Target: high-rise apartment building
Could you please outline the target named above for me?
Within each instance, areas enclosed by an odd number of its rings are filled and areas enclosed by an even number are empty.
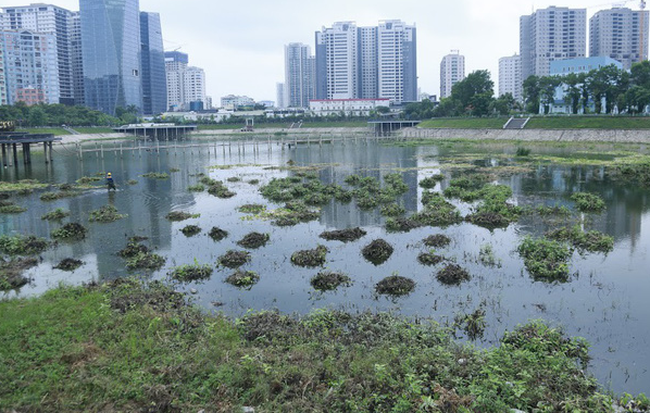
[[[206,95],[205,72],[200,68],[188,66],[189,60],[187,54],[176,51],[171,52],[165,52],[165,61],[167,93],[167,109],[174,111],[189,110],[192,106],[196,107],[198,106],[209,107],[209,101]]]
[[[361,96],[365,98],[373,98],[388,99],[397,103],[418,101],[417,71],[416,30],[415,26],[408,25],[398,20],[386,20],[379,23],[377,34],[377,65],[378,96]]]
[[[278,82],[276,85],[276,108],[281,109],[286,108],[285,85],[284,83]]]
[[[13,31],[0,31],[0,45],[4,62],[7,103],[12,104],[21,101],[28,105],[32,105],[40,103],[55,104],[60,102],[60,95],[56,37],[50,34],[35,33],[27,30]]]
[[[142,112],[142,92],[140,51],[141,51],[139,2],[135,0],[80,0],[80,10],[81,18],[85,103],[88,107],[114,115],[116,108],[134,106]]]
[[[522,101],[522,84],[523,84],[521,68],[521,59],[519,55],[512,55],[514,56],[504,57],[499,60],[499,97],[509,92],[518,101]]]
[[[445,98],[451,95],[453,85],[465,78],[465,57],[458,51],[451,51],[453,52],[443,57],[440,66],[440,97]]]
[[[76,105],[85,105],[85,94],[83,70],[83,55],[81,37],[81,17],[79,12],[74,12],[71,21],[70,44],[72,68],[73,87],[75,102]]]
[[[370,99],[385,98],[397,103],[417,100],[417,65],[416,30],[414,26],[408,25],[398,20],[381,21],[377,27],[357,27],[355,22],[338,22],[333,24],[331,28],[324,28],[316,34],[316,97],[320,100],[347,99]]]
[[[586,56],[586,9],[574,9],[553,6],[548,8],[538,10],[532,14],[520,17],[520,50],[522,69],[522,81],[532,75],[543,76],[548,76],[550,72],[550,61],[581,58]]]
[[[308,108],[310,100],[315,99],[315,57],[311,55],[311,50],[310,46],[299,43],[291,43],[285,46],[285,92],[287,96],[287,107]]]
[[[359,45],[359,92],[357,96],[359,98],[373,99],[379,96],[378,59],[378,27],[362,27],[358,29]]]
[[[358,30],[355,22],[337,22],[330,28],[323,27],[322,32],[316,32],[317,99],[353,99],[359,97],[359,88]]]
[[[166,72],[164,51],[160,16],[158,13],[140,12],[141,49],[142,85],[143,114],[147,115],[155,115],[166,111],[167,107]]]
[[[648,59],[648,47],[650,20],[650,11],[634,11],[628,8],[614,8],[597,12],[589,21],[590,38],[589,45],[589,52],[591,57],[603,56],[612,58],[622,63],[624,69],[629,70],[632,64]]]
[[[3,15],[0,19],[0,30],[11,31],[21,31],[26,30],[36,34],[47,34],[54,37],[58,70],[59,96],[59,102],[53,103],[75,104],[71,39],[73,18],[73,12],[54,5],[38,3],[26,6],[2,8]]]
[[[4,49],[0,43],[0,105],[8,105],[8,99],[6,85],[6,80],[4,64]]]

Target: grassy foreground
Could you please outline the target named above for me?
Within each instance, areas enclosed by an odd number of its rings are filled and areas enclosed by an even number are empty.
[[[210,316],[184,304],[184,296],[157,282],[146,286],[131,280],[101,286],[61,287],[35,299],[0,301],[0,411],[167,411],[235,412],[239,406],[254,406],[257,412],[506,412],[511,408],[542,412],[612,412],[612,399],[598,392],[596,381],[581,370],[588,359],[588,345],[581,339],[572,339],[538,321],[505,335],[499,347],[484,351],[454,343],[444,329],[432,323],[414,323],[385,314],[350,315],[346,313],[318,311],[300,320],[270,312],[256,313],[235,321],[219,316]]]

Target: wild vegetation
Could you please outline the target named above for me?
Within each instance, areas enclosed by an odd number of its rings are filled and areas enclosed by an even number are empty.
[[[174,267],[169,274],[171,278],[175,280],[184,282],[188,282],[207,279],[211,276],[213,272],[213,268],[209,265],[201,265],[196,262],[194,264],[190,264]]]
[[[187,237],[191,237],[199,234],[202,230],[199,226],[195,225],[188,225],[184,227],[179,230]]]
[[[520,244],[517,249],[519,255],[523,258],[525,267],[531,275],[536,281],[553,282],[564,282],[568,281],[569,275],[569,267],[568,262],[572,255],[572,250],[564,243],[543,238],[536,238],[526,237]]]
[[[245,271],[238,269],[227,278],[226,277],[226,282],[236,287],[244,289],[249,289],[259,281],[260,277],[256,272],[252,271]]]
[[[291,256],[291,263],[297,266],[304,267],[316,267],[324,265],[326,261],[326,256],[329,251],[327,247],[319,245],[314,249],[295,251]]]
[[[112,205],[105,205],[98,209],[90,212],[89,217],[89,221],[93,222],[108,223],[117,221],[126,217],[126,214],[119,214],[116,207]]]
[[[314,289],[321,291],[329,291],[334,290],[341,286],[348,286],[352,284],[351,278],[345,274],[341,272],[335,271],[321,271],[311,279],[310,283]]]

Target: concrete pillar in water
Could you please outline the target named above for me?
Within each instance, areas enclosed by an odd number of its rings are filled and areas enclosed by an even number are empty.
[[[22,144],[23,148],[23,160],[25,165],[31,163],[30,144],[28,143],[24,143]]]
[[[2,144],[2,162],[4,167],[7,167],[6,147],[6,144]]]

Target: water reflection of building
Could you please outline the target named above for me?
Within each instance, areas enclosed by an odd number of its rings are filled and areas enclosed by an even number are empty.
[[[380,180],[383,175],[398,170],[410,190],[403,195],[399,201],[409,213],[417,211],[417,169],[416,148],[407,148],[389,147],[373,144],[360,147],[351,143],[347,145],[336,144],[317,147],[299,147],[291,159],[298,165],[332,165],[320,171],[320,179],[326,184],[332,183],[348,187],[343,181],[349,176],[355,174],[372,177]],[[338,202],[332,202],[322,208],[321,220],[325,225],[338,228],[360,226],[374,226],[383,224],[383,219],[377,210],[369,211],[360,211],[353,202],[348,204],[342,204]]]
[[[602,197],[608,207],[604,214],[590,217],[590,222],[588,227],[611,235],[618,241],[629,237],[633,246],[640,236],[641,231],[642,215],[649,210],[650,194],[648,190],[637,185],[614,182],[607,178],[603,167],[593,166],[540,166],[533,173],[524,175],[517,175],[511,178],[509,183],[513,189],[514,196],[519,205],[535,206],[544,205],[562,205],[570,207],[574,204],[570,197],[577,192],[588,192],[597,194]],[[529,218],[524,218],[521,222],[525,227],[529,227],[534,233],[542,233],[549,227],[541,222],[536,222]]]

